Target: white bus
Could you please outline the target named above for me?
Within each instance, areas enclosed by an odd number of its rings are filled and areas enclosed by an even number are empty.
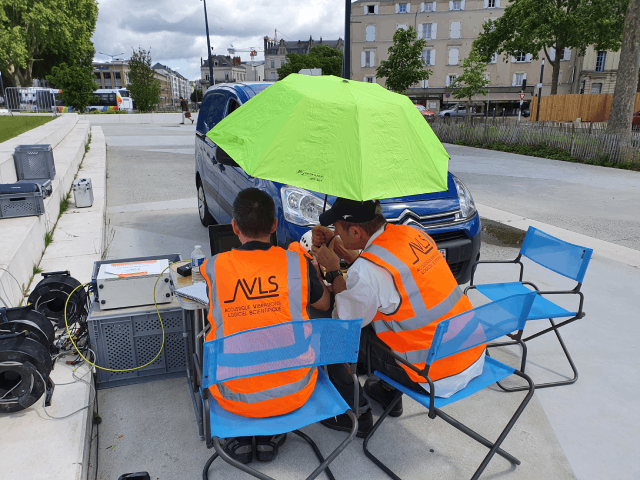
[[[93,94],[99,99],[95,104],[88,107],[88,111],[96,111],[105,112],[111,110],[117,110],[126,111],[131,114],[133,110],[133,102],[128,90],[124,89],[98,89]]]

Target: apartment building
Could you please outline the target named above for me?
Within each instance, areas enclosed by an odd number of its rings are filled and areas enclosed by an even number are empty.
[[[210,86],[214,84],[230,82],[241,82],[246,81],[247,71],[239,56],[234,57],[219,55],[211,55],[210,60],[212,64],[213,73],[214,77],[212,82],[210,78],[210,73],[208,60],[201,60],[201,81]]]
[[[483,25],[487,20],[499,18],[508,4],[508,0],[439,0],[428,2],[408,2],[359,0],[352,4],[351,27],[351,79],[378,83],[384,86],[384,79],[376,78],[376,70],[382,61],[388,58],[388,49],[393,43],[393,35],[397,29],[412,26],[427,44],[422,54],[428,69],[433,72],[429,79],[409,89],[408,94],[415,102],[425,105],[432,110],[439,110],[441,105],[455,102],[450,85],[463,72],[462,63],[471,50],[472,43],[483,30]],[[490,108],[513,108],[519,101],[519,94],[523,80],[527,79],[526,102],[530,101],[534,86],[539,82],[543,53],[538,60],[534,60],[530,52],[516,52],[506,58],[502,55],[495,55],[487,68]],[[577,56],[573,50],[567,49],[561,53],[561,71],[558,89],[559,94],[570,93],[572,85],[576,83]],[[543,95],[550,95],[552,67],[546,61],[543,83]],[[487,102],[487,97],[480,97],[478,102]],[[550,53],[555,59],[555,51]]]
[[[191,92],[189,80],[176,71],[165,65],[157,63],[151,68],[156,72],[167,77],[169,79],[170,99],[170,103],[173,105],[178,105],[180,96],[181,97],[188,99]]]
[[[103,89],[122,88],[126,89],[129,82],[129,66],[127,60],[115,60],[110,62],[94,62],[93,65],[95,80],[99,88]],[[176,100],[174,100],[173,87],[175,84],[169,75],[164,73],[160,70],[154,70],[154,77],[160,84],[161,89],[158,105],[162,107],[174,104]]]
[[[340,38],[337,40],[323,40],[321,36],[319,42],[310,37],[308,41],[286,41],[282,38],[279,42],[271,41],[268,37],[264,37],[264,50],[265,54],[264,75],[263,79],[269,81],[274,81],[278,80],[277,70],[286,63],[286,55],[290,53],[304,54],[308,54],[313,47],[319,45],[325,45],[338,50],[344,51],[344,41]]]
[[[617,73],[620,57],[620,51],[615,52],[603,50],[597,50],[593,46],[589,46],[586,51],[584,56],[581,60],[579,82],[576,84],[574,93],[593,94],[614,94],[617,77]]]

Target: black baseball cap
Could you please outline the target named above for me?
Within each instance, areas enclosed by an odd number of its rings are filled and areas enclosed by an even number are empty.
[[[361,202],[342,198],[337,198],[332,207],[319,216],[319,221],[322,226],[328,226],[333,224],[337,221],[342,220],[351,223],[363,223],[368,222],[374,219],[379,211],[379,203],[373,200]]]

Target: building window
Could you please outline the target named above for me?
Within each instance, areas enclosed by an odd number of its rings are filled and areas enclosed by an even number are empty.
[[[450,27],[450,38],[453,39],[459,39],[461,35],[461,22],[451,22]]]
[[[375,41],[376,26],[372,25],[368,25],[366,28],[366,40],[367,42],[371,42]]]
[[[591,94],[600,94],[602,91],[602,83],[593,83],[591,86]]]
[[[428,40],[432,40],[436,39],[437,29],[437,23],[430,23],[428,24],[423,24],[419,25],[419,30],[421,30],[421,38]]]
[[[487,0],[486,3],[486,8],[495,8],[496,6],[496,0]]]
[[[496,64],[497,62],[497,53],[494,53],[491,58],[491,62],[489,63]]]
[[[446,78],[446,85],[447,87],[453,85],[455,82],[458,76],[454,74],[449,74]]]
[[[398,5],[398,13],[406,13],[408,12],[407,8],[407,4],[405,3]]]
[[[425,12],[430,12],[435,11],[435,3],[437,2],[426,2],[422,3],[422,11]]]
[[[607,51],[599,51],[597,55],[596,65],[595,70],[597,72],[603,72],[605,69],[606,55]],[[601,88],[601,83],[600,86]],[[592,89],[593,91],[593,86]]]
[[[526,62],[527,56],[525,52],[523,51],[519,51],[521,52],[517,52],[515,56],[515,61],[518,62]]]
[[[275,68],[275,60],[271,60],[270,64],[271,66],[271,68]]]
[[[421,80],[421,85],[420,83],[421,88],[426,89],[424,88],[428,88],[428,80]]]
[[[463,4],[462,0],[452,0],[454,1],[450,1],[450,10],[456,11],[463,10]]]
[[[364,81],[367,83],[376,83],[376,77],[364,77]]]
[[[376,6],[372,5],[367,5],[369,6],[366,6],[368,15],[369,14],[373,14],[377,13],[376,10]]]
[[[425,64],[430,66],[435,65],[435,60],[436,50],[434,49],[426,49],[424,50],[423,51],[423,57]]]
[[[396,29],[398,30],[403,29],[403,30],[407,30],[407,25],[405,24],[398,24]]]
[[[285,60],[281,60],[280,63],[281,67],[282,66],[285,64]]]
[[[459,48],[450,48],[449,51],[449,65],[458,65],[459,55]]]
[[[375,65],[375,52],[373,51],[365,51],[361,53],[361,67],[366,68],[374,67]]]
[[[514,76],[513,86],[521,86],[523,82],[523,81],[526,77],[526,74],[524,73],[515,73]]]
[[[276,79],[276,74],[275,72],[271,72],[270,76],[272,81],[275,81]]]

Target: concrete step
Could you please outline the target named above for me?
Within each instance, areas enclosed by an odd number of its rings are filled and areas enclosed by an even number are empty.
[[[22,289],[28,287],[29,281],[33,274],[33,267],[39,263],[45,248],[45,234],[53,228],[58,218],[61,200],[65,198],[70,189],[79,165],[84,155],[90,127],[88,122],[75,123],[63,140],[59,141],[53,151],[56,168],[56,176],[52,182],[53,194],[44,201],[45,215],[4,219],[0,220],[0,277],[0,297],[12,306],[17,306],[23,299]],[[36,138],[51,138],[59,134],[51,132],[44,137],[34,129],[34,137],[22,139],[34,145]],[[63,133],[68,126],[64,122],[61,128]]]

